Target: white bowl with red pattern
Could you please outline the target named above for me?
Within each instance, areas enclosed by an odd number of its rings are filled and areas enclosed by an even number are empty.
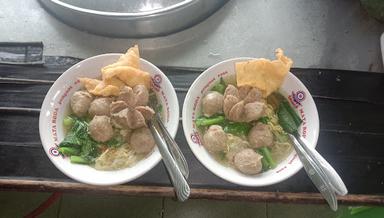
[[[101,76],[100,68],[115,62],[122,54],[112,54],[105,54],[92,57],[84,60],[76,64],[63,73],[55,82],[47,93],[41,108],[39,123],[40,136],[44,150],[51,161],[61,172],[73,179],[85,183],[95,185],[113,185],[125,183],[135,179],[146,173],[156,165],[161,160],[161,156],[156,146],[151,154],[131,167],[119,170],[109,171],[103,171],[97,170],[87,165],[72,164],[67,157],[62,156],[58,151],[57,147],[64,138],[63,120],[69,109],[69,101],[74,92],[83,87],[78,80],[79,77],[97,78]],[[156,94],[159,102],[162,104],[164,113],[164,124],[172,136],[175,136],[178,128],[179,118],[179,108],[177,96],[173,86],[163,72],[154,65],[144,59],[140,59],[140,68],[145,71],[149,72],[152,76],[152,89]]]
[[[182,115],[183,127],[186,138],[190,148],[196,157],[206,168],[219,177],[229,182],[246,186],[265,186],[274,184],[282,181],[292,176],[302,168],[302,164],[299,159],[295,151],[292,151],[286,159],[279,163],[277,167],[257,175],[246,175],[230,167],[224,166],[218,162],[210,155],[202,144],[202,140],[193,121],[201,114],[201,100],[205,95],[221,77],[235,76],[235,63],[241,61],[250,60],[254,58],[241,57],[243,58],[235,58],[223,61],[205,70],[192,84],[185,98],[183,106]],[[313,99],[307,89],[299,79],[291,73],[288,73],[279,91],[284,96],[288,99],[292,107],[296,110],[303,120],[303,123],[298,131],[308,142],[310,147],[315,147],[317,143],[319,132],[319,121],[317,109]]]

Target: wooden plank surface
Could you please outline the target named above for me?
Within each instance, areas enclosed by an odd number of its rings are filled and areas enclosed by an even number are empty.
[[[292,72],[300,78],[313,95],[319,112],[321,129],[317,149],[335,168],[342,176],[351,194],[342,198],[346,202],[351,203],[366,202],[383,204],[384,190],[384,149],[383,145],[384,137],[384,74],[377,73],[316,69],[293,69]],[[87,190],[96,189],[91,186],[75,183],[54,167],[47,157],[42,148],[38,131],[38,111],[46,93],[54,80],[63,72],[79,60],[65,57],[46,57],[46,65],[40,67],[0,65],[0,167],[0,188],[22,188],[22,181],[39,183],[30,186],[38,189],[39,185],[46,187],[50,187],[50,191],[55,189],[69,191],[71,186],[75,190],[79,185]],[[216,190],[218,191],[193,195],[197,197],[206,197],[206,195],[228,196],[228,198],[237,198],[234,193],[229,196],[228,192],[250,193],[249,199],[253,198],[264,199],[259,193],[267,193],[268,199],[282,201],[290,196],[300,196],[301,201],[310,200],[314,202],[320,202],[317,192],[303,170],[299,171],[296,175],[276,185],[255,188],[238,186],[227,182],[210,173],[194,156],[188,146],[180,125],[176,139],[186,157],[189,164],[191,173],[188,181],[194,190]],[[182,105],[188,88],[196,77],[201,73],[203,69],[174,68],[162,67],[176,89],[180,105]],[[163,187],[165,191],[159,195],[169,195],[170,183],[163,165],[159,164],[145,175],[127,185],[120,186],[129,190],[135,187]],[[67,184],[64,189],[60,189],[57,184]],[[30,108],[25,110],[15,110],[15,108]],[[59,182],[51,186],[52,181]]]
[[[95,186],[78,183],[70,182],[44,181],[28,180],[20,180],[8,178],[9,179],[0,179],[0,190],[12,190],[50,192],[68,192],[82,194],[94,193],[95,194],[111,194],[115,195],[142,196],[175,197],[172,187],[127,185],[109,186]],[[326,203],[320,194],[314,193],[273,192],[251,191],[218,189],[212,188],[192,188],[190,198],[203,199],[247,201],[260,202],[302,203],[303,204],[312,203],[321,204]],[[350,195],[338,197],[339,204],[360,205],[363,201],[365,205],[380,205],[384,204],[384,196],[372,195],[358,195],[350,194]]]

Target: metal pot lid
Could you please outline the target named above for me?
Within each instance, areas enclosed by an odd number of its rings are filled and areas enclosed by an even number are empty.
[[[101,35],[117,37],[149,37],[167,35],[185,29],[202,21],[208,17],[224,5],[229,0],[212,0],[208,1],[200,0],[111,0],[107,1],[103,0],[39,0],[43,7],[60,20],[69,25],[81,30]]]

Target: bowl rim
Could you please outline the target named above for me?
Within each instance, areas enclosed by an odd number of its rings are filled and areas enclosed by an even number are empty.
[[[110,17],[120,17],[135,18],[139,18],[143,16],[158,16],[168,12],[182,8],[192,4],[194,0],[184,0],[175,4],[167,6],[167,7],[146,11],[130,12],[121,12],[105,11],[101,11],[99,10],[86,8],[74,5],[74,4],[67,3],[60,0],[51,0],[51,4],[52,3],[63,8],[71,10],[80,13],[91,15]],[[44,0],[39,0],[42,1]]]
[[[268,181],[261,184],[251,184],[246,182],[238,181],[234,180],[229,177],[218,174],[215,170],[211,170],[212,166],[207,166],[203,158],[200,157],[196,150],[192,148],[191,140],[188,136],[189,132],[187,132],[187,129],[191,129],[186,125],[187,115],[186,117],[187,112],[188,102],[191,98],[191,90],[201,81],[203,76],[208,72],[221,65],[229,62],[238,61],[244,61],[249,60],[260,59],[255,57],[237,57],[233,58],[226,59],[215,64],[203,71],[194,81],[191,85],[186,95],[183,103],[182,114],[182,122],[184,134],[189,147],[194,155],[205,168],[215,175],[224,180],[231,183],[251,187],[260,187],[272,185],[279,183],[295,175],[299,171],[303,168],[301,161],[298,162],[298,166],[290,171],[289,173],[286,173],[274,180]],[[307,88],[294,74],[289,71],[288,74],[297,82],[302,84],[304,90],[310,94],[309,98],[315,107],[313,108],[314,112],[317,116],[315,118],[315,123],[316,127],[315,132],[314,149],[317,145],[320,129],[319,115],[317,108],[312,96]],[[296,150],[291,151],[296,153]]]
[[[76,181],[92,185],[104,186],[111,185],[117,185],[126,183],[134,180],[140,177],[151,170],[159,163],[162,158],[160,153],[156,147],[154,149],[150,155],[144,158],[154,155],[153,160],[147,168],[141,171],[134,176],[127,179],[117,179],[113,181],[103,182],[98,181],[94,180],[90,180],[75,176],[67,171],[59,162],[55,161],[53,157],[47,153],[45,147],[49,146],[46,141],[46,130],[44,130],[45,121],[44,114],[48,110],[51,99],[47,96],[55,90],[60,89],[57,81],[62,80],[71,71],[76,72],[75,68],[81,68],[80,65],[86,62],[93,61],[91,60],[102,58],[109,56],[116,56],[116,58],[120,57],[124,53],[106,53],[94,56],[85,59],[73,65],[62,73],[55,81],[51,86],[45,96],[40,110],[39,117],[39,134],[42,145],[44,152],[57,169],[59,169],[63,174]],[[180,114],[178,99],[176,92],[172,84],[167,76],[157,66],[143,58],[140,58],[140,62],[143,62],[148,65],[152,67],[158,72],[155,73],[160,73],[164,78],[165,83],[169,86],[172,93],[169,97],[174,98],[177,104],[173,106],[175,109],[177,117],[177,120],[179,120]],[[173,131],[170,131],[171,136],[175,137],[177,133],[179,125],[179,122],[176,122],[176,125]],[[110,171],[113,172],[126,169],[127,168],[116,170]],[[134,165],[129,168],[136,167]],[[92,167],[88,166],[92,169]]]

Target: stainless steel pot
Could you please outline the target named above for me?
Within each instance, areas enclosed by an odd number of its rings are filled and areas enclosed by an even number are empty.
[[[101,35],[117,37],[131,37],[135,38],[142,37],[149,37],[167,35],[187,28],[204,20],[225,4],[229,0],[113,0],[109,1],[103,0],[39,0],[42,5],[46,9],[56,17],[65,23],[81,30]]]

